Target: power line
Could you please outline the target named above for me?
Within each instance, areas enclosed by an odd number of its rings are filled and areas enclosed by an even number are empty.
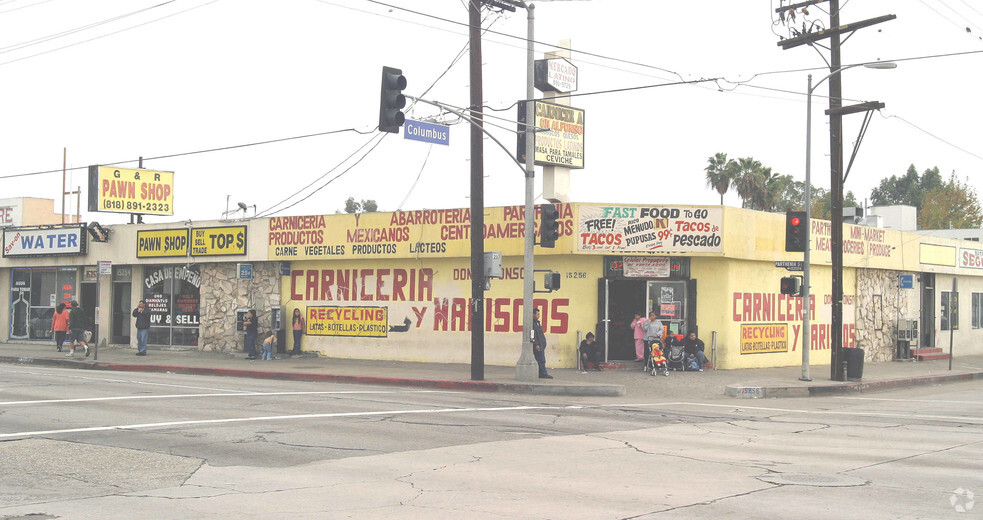
[[[86,43],[150,24],[200,8],[217,2],[219,0],[212,0],[203,4],[186,9],[139,24],[77,42],[69,44],[8,61],[0,62],[0,66],[17,62],[54,52]],[[164,4],[159,4],[148,9],[158,7]],[[169,0],[166,4],[176,0]]]
[[[882,117],[887,118],[895,118],[924,133],[943,143],[974,157],[983,160],[983,156],[977,154],[969,151],[928,131],[920,127],[900,116],[894,115],[885,115],[882,113]]]
[[[364,135],[373,132],[374,130],[366,132],[360,131],[353,128],[336,130],[268,140],[199,150],[142,158],[146,161],[179,157],[219,151],[223,151],[288,141],[347,132],[353,132]],[[1,179],[25,177],[53,173],[58,173],[64,170],[63,169],[57,169],[18,174],[0,176]],[[99,163],[103,165],[118,165],[136,162],[140,159],[131,159],[112,162]],[[71,171],[87,169],[88,166],[68,168],[64,171]]]

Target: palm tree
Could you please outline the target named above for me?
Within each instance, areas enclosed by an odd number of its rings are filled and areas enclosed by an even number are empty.
[[[738,159],[735,164],[736,175],[734,179],[733,184],[739,195],[743,200],[742,207],[750,209],[758,209],[757,204],[760,198],[760,193],[764,191],[765,187],[766,178],[762,171],[762,164],[751,157],[747,157]]]
[[[730,187],[734,179],[735,169],[731,166],[734,162],[728,161],[726,153],[717,153],[708,159],[708,164],[705,169],[707,186],[716,190],[720,195],[720,204],[723,205],[723,197]]]

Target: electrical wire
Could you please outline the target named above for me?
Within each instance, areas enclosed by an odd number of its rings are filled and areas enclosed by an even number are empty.
[[[0,62],[0,66],[10,64],[72,47],[117,34],[134,29],[169,18],[212,4],[219,0],[212,0],[203,4],[186,9],[136,25],[98,36],[52,49],[4,62]]]
[[[420,179],[425,168],[433,148],[433,144],[431,144],[428,149],[427,153],[421,166],[417,176],[406,195],[399,205],[395,211],[400,211],[411,195]]]
[[[357,130],[353,128],[343,129],[295,136],[241,144],[197,150],[143,158],[144,161],[156,160],[170,158],[243,148],[262,145],[334,134],[346,132],[354,132],[360,134],[366,134],[374,132],[374,130],[365,132]],[[62,172],[63,168],[19,174],[3,175],[0,179],[23,177]],[[140,159],[131,159],[112,162],[99,163],[103,165],[118,165],[136,162]],[[77,167],[69,168],[63,171],[70,171],[87,169],[88,166]]]
[[[885,115],[883,111],[879,111],[884,118],[895,118],[937,140],[969,155],[978,159],[983,160],[983,156],[976,154],[940,137],[920,127],[900,116],[894,115]]]
[[[41,0],[41,1],[31,4],[24,6],[6,10],[0,12],[0,14],[3,14],[20,10],[32,7],[46,3],[53,0]],[[0,5],[2,5],[10,2],[0,2]]]

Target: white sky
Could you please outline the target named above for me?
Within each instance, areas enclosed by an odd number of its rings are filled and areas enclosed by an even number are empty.
[[[0,182],[3,197],[33,196],[61,200],[61,172],[13,178],[7,176],[62,168],[62,148],[67,146],[68,168],[180,153],[351,128],[366,132],[377,125],[381,66],[400,67],[410,83],[405,93],[418,96],[444,71],[467,43],[467,27],[359,0],[181,0],[50,40],[37,40],[161,4],[167,0],[0,0]],[[662,204],[719,204],[719,196],[704,184],[707,158],[717,152],[753,157],[780,173],[804,177],[806,70],[825,77],[821,55],[806,45],[783,52],[777,43],[784,27],[772,25],[777,0],[678,2],[660,0],[536,2],[536,40],[548,44],[571,38],[582,93],[679,81],[708,77],[723,77],[746,85],[671,86],[574,98],[572,105],[586,111],[586,169],[573,171],[572,201]],[[846,186],[862,201],[885,176],[902,175],[913,162],[920,172],[937,165],[945,178],[953,171],[983,194],[980,84],[982,54],[899,62],[897,70],[854,69],[842,73],[845,104],[878,99],[887,108],[873,118]],[[145,168],[175,171],[175,216],[145,218],[145,222],[214,219],[240,201],[263,211],[312,183],[320,187],[352,162],[322,177],[373,137],[347,132],[280,143],[148,161]],[[377,201],[381,210],[469,207],[469,128],[463,122],[452,127],[449,147],[404,140],[402,135],[389,135],[363,161],[312,196],[278,215],[335,213],[349,196]],[[983,50],[983,6],[975,0],[841,0],[843,24],[894,13],[899,19],[861,30],[843,44],[842,64]],[[525,95],[525,42],[489,33],[483,40],[485,105],[504,109]],[[485,139],[486,206],[524,203],[522,172],[494,142]],[[814,97],[813,184],[829,187],[828,133],[824,84]],[[425,97],[458,106],[468,105],[468,56],[463,57]],[[466,0],[387,0],[392,4],[466,24]],[[492,30],[525,38],[527,17],[522,11],[488,18]],[[83,193],[83,219],[107,224],[128,222],[127,214],[88,214]],[[845,118],[845,157],[849,154],[863,115]],[[514,153],[515,133],[493,127],[489,130]],[[86,185],[85,170],[72,171],[69,186]],[[408,119],[435,115],[433,107],[418,106]],[[731,191],[724,203],[739,206],[739,198]],[[514,121],[513,108],[495,114]],[[551,48],[537,44],[537,59]]]

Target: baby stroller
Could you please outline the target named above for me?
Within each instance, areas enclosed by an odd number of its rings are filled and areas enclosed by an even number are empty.
[[[685,351],[680,339],[672,335],[670,335],[665,338],[668,345],[667,362],[668,368],[674,371],[678,370],[680,371],[684,371]]]
[[[653,376],[660,374],[667,376],[669,375],[668,365],[659,342],[653,342],[649,349],[649,354],[646,359],[645,367],[645,371],[650,372]]]

